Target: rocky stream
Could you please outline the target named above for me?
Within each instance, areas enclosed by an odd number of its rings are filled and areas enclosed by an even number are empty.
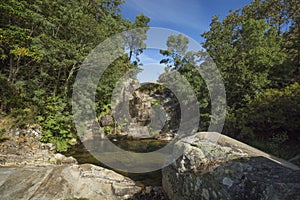
[[[146,173],[130,173],[110,168],[95,157],[85,145],[90,143],[96,153],[99,146],[107,144],[108,140],[102,140],[100,135],[92,136],[85,141],[76,145],[64,154],[57,153],[54,145],[41,143],[40,138],[42,134],[40,126],[28,126],[21,129],[6,130],[0,141],[0,200],[22,199],[26,200],[81,199],[108,200],[133,199],[208,200],[252,200],[256,199],[265,200],[292,200],[300,199],[300,168],[296,165],[263,152],[243,143],[221,134],[212,132],[202,132],[176,139],[176,130],[178,126],[178,103],[171,93],[165,91],[162,98],[158,97],[159,92],[144,91],[143,93],[136,91],[128,103],[131,107],[131,121],[127,121],[119,133],[109,133],[108,139],[116,146],[126,151],[141,153],[152,152],[165,146],[174,138],[174,145],[170,156],[164,159],[170,163],[157,170]],[[135,167],[141,157],[123,157],[112,151],[107,154],[112,162],[125,166],[129,169]],[[113,124],[114,117],[112,112],[100,117],[100,123],[103,128],[109,127]],[[156,153],[153,159],[149,160],[149,164],[155,164],[161,155]],[[151,109],[154,105],[157,109],[153,110],[156,117],[164,114],[165,118],[153,117]],[[177,159],[171,160],[174,156],[181,152]],[[158,119],[153,123],[153,119]]]

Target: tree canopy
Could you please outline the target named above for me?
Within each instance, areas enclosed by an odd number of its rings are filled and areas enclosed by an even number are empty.
[[[208,124],[212,118],[210,98],[206,83],[200,75],[197,69],[209,71],[212,67],[212,61],[215,63],[222,76],[225,87],[227,100],[227,119],[225,124],[224,133],[264,149],[263,143],[267,142],[265,149],[270,152],[284,157],[288,157],[295,153],[300,151],[294,144],[299,144],[299,123],[291,125],[287,119],[294,121],[299,121],[299,103],[296,99],[299,92],[300,72],[299,58],[300,52],[299,44],[300,36],[299,3],[293,0],[255,0],[239,10],[229,12],[227,16],[222,20],[217,16],[213,16],[209,30],[201,34],[204,39],[203,46],[207,51],[192,52],[188,50],[189,39],[181,35],[171,35],[166,42],[167,49],[159,51],[165,58],[160,62],[166,65],[167,71],[162,77],[166,77],[174,71],[178,72],[187,79],[197,95],[201,117],[201,122],[198,130],[207,130]],[[284,149],[287,153],[283,153],[280,149]],[[284,147],[283,145],[291,147],[291,149]]]
[[[123,36],[125,53],[114,60],[105,71],[98,85],[95,105],[97,113],[109,114],[111,95],[118,80],[131,69],[138,69],[142,63],[140,56],[145,48],[150,19],[143,14],[138,15],[133,22],[123,18],[120,12],[123,0],[68,0],[1,0],[0,8],[0,116],[9,115],[16,119],[16,125],[21,127],[27,124],[34,123],[41,124],[43,131],[42,141],[54,143],[59,151],[65,151],[72,143],[72,139],[77,135],[74,127],[70,101],[74,82],[80,66],[92,49],[109,37],[128,30]],[[218,15],[212,17],[209,30],[201,34],[204,40],[202,44],[205,51],[194,52],[188,50],[189,39],[182,34],[170,36],[166,42],[167,48],[159,51],[165,58],[160,62],[166,66],[166,73],[162,75],[160,81],[172,73],[175,82],[179,73],[185,77],[196,94],[201,115],[199,130],[206,130],[212,117],[210,95],[206,84],[212,84],[214,77],[209,77],[204,81],[198,70],[204,70],[209,74],[213,69],[214,62],[223,77],[227,99],[227,117],[223,133],[247,142],[255,146],[264,148],[268,151],[287,158],[300,151],[299,122],[300,46],[300,5],[298,0],[254,0],[239,10],[232,10],[221,20]],[[187,100],[185,104],[189,104],[190,93],[185,90],[185,86],[181,85],[180,90]]]
[[[136,16],[136,21],[132,23],[120,15],[120,6],[124,0],[95,1],[91,0],[72,0],[68,1],[58,0],[38,0],[34,1],[28,0],[5,0],[0,3],[1,16],[0,29],[0,59],[1,64],[0,73],[0,85],[1,113],[12,114],[18,118],[19,125],[37,121],[42,125],[44,135],[42,140],[46,142],[53,142],[61,150],[65,150],[69,145],[71,139],[76,136],[72,121],[70,99],[72,92],[72,86],[80,65],[89,52],[108,37],[121,32],[135,28],[146,27],[150,19],[143,15]],[[128,45],[132,52],[129,56],[125,55],[117,59],[106,72],[108,75],[99,83],[98,94],[96,105],[100,113],[103,106],[109,103],[110,94],[118,78],[128,70],[138,66],[129,62],[133,53],[138,56],[144,47],[143,41],[146,35],[146,30],[137,37],[133,36],[130,38],[139,38],[138,41],[130,41]]]

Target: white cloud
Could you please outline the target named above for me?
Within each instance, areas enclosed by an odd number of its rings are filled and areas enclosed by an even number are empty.
[[[186,1],[180,0],[127,0],[125,5],[133,9],[144,14],[149,17],[153,20],[167,22],[190,27],[196,29],[202,28],[201,19],[202,8],[199,1],[195,0]]]
[[[144,53],[140,55],[140,59],[143,64],[157,63],[161,62],[160,61]]]

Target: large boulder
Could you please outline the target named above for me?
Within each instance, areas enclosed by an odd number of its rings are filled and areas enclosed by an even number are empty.
[[[163,169],[163,188],[171,200],[198,199],[202,199],[206,200],[211,199],[228,199],[230,200],[251,199],[271,200],[276,199],[300,199],[300,171],[298,167],[284,160],[279,159],[240,142],[223,135],[216,133],[200,133],[183,139],[176,143],[176,148],[183,148],[183,155],[172,164]],[[218,138],[218,142],[214,142],[204,137],[208,134],[213,138]]]
[[[297,155],[289,160],[289,162],[290,162],[300,167],[300,154]]]
[[[82,165],[66,165],[58,166],[36,167],[32,167],[14,168],[10,167],[0,168],[0,195],[2,200],[19,199],[29,199],[33,200],[35,199],[39,200],[41,199],[45,200],[79,198],[108,200],[123,199],[127,199],[132,197],[141,191],[141,187],[135,185],[134,181],[111,170],[89,164]]]

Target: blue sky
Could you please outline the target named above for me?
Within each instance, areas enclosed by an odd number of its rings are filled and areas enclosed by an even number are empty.
[[[208,30],[209,30],[209,26],[212,16],[216,15],[220,15],[221,19],[227,15],[230,9],[235,10],[249,4],[253,0],[179,0],[126,0],[126,3],[122,5],[122,16],[131,20],[133,22],[136,16],[142,13],[149,17],[151,20],[149,24],[150,27],[159,27],[173,30],[184,34],[200,44],[203,40],[199,35]],[[164,66],[159,65],[159,62],[162,57],[159,54],[157,49],[146,49],[140,58],[144,66],[144,71],[138,75],[138,79],[142,82],[152,81],[156,80],[159,74],[163,72]]]

